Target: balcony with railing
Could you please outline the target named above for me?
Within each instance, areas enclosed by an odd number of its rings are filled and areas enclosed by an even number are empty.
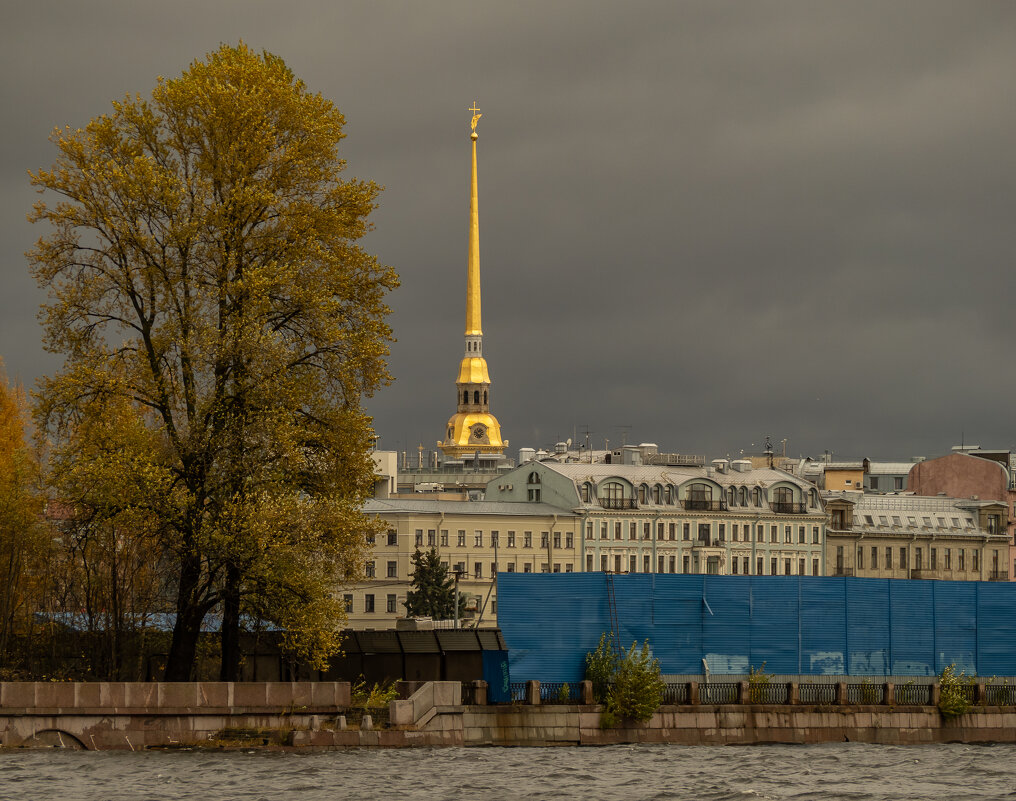
[[[722,500],[718,500],[691,498],[686,498],[683,503],[685,511],[721,511],[725,509],[725,504]]]
[[[806,502],[788,501],[776,501],[771,502],[770,506],[772,511],[779,514],[806,514],[808,510]]]
[[[994,570],[989,572],[988,581],[1009,581],[1009,575],[1008,571]]]
[[[607,509],[615,509],[619,510],[638,509],[637,498],[600,497],[598,500],[601,507]]]

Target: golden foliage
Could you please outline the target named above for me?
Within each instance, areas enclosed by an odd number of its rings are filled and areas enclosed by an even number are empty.
[[[389,381],[385,360],[391,338],[384,297],[398,283],[395,274],[355,243],[365,232],[380,189],[372,182],[339,178],[345,163],[337,157],[344,119],[330,101],[308,91],[279,58],[240,46],[223,46],[173,80],[160,79],[149,100],[128,96],[82,130],[57,130],[51,138],[60,152],[53,167],[32,174],[33,185],[60,198],[37,203],[30,219],[51,226],[29,255],[35,277],[51,296],[44,308],[47,347],[67,356],[62,372],[42,382],[39,423],[56,441],[70,486],[106,485],[113,496],[121,490],[159,531],[164,547],[177,555],[176,610],[196,619],[238,589],[251,610],[288,628],[294,648],[312,657],[332,650],[342,611],[334,599],[338,582],[355,576],[363,559],[364,533],[375,525],[358,511],[372,487],[371,428],[359,400]],[[130,411],[129,439],[95,455],[91,435]],[[224,574],[240,577],[240,587],[225,588]],[[174,638],[179,663],[190,648]]]

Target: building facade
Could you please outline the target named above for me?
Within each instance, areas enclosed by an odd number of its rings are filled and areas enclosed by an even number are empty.
[[[527,462],[487,485],[487,499],[516,504],[540,504],[577,514],[582,535],[581,569],[585,571],[751,575],[824,575],[826,514],[818,490],[803,480],[781,470],[753,468],[749,460],[719,461],[711,467],[687,465]]]
[[[1007,568],[1008,540],[1001,523],[1008,521],[1006,507],[1002,502],[907,495],[860,494],[843,492],[823,494],[830,517],[826,541],[826,558],[830,575],[859,577],[1006,581],[1010,576]]]

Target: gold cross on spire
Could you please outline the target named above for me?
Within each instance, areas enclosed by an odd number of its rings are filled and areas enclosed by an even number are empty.
[[[469,109],[473,114],[471,122],[471,129],[475,132],[478,120],[483,115],[479,113],[480,109],[479,109],[474,100],[473,107]]]

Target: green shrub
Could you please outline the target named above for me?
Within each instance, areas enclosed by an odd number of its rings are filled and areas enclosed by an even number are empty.
[[[767,688],[771,680],[771,675],[765,673],[765,668],[766,664],[764,661],[757,671],[752,665],[750,669],[748,682],[749,688],[749,702],[754,704],[765,702],[765,688]]]
[[[964,670],[957,674],[953,663],[945,667],[939,677],[940,687],[940,695],[938,707],[943,717],[949,719],[958,717],[968,712],[971,705],[965,688],[973,685],[975,679],[971,676],[966,676]]]
[[[639,650],[635,642],[620,661],[608,693],[606,704],[608,710],[622,720],[641,722],[648,721],[661,704],[665,687],[661,678],[658,660],[651,657],[648,641]]]
[[[602,633],[597,650],[586,654],[586,679],[592,681],[593,696],[595,701],[602,704],[606,702],[609,687],[617,670],[620,661],[615,648],[612,634]]]
[[[365,679],[361,676],[359,680],[351,686],[351,707],[382,708],[387,707],[390,702],[398,697],[398,692],[394,681],[384,681],[380,683],[376,683],[371,687],[367,686]]]

